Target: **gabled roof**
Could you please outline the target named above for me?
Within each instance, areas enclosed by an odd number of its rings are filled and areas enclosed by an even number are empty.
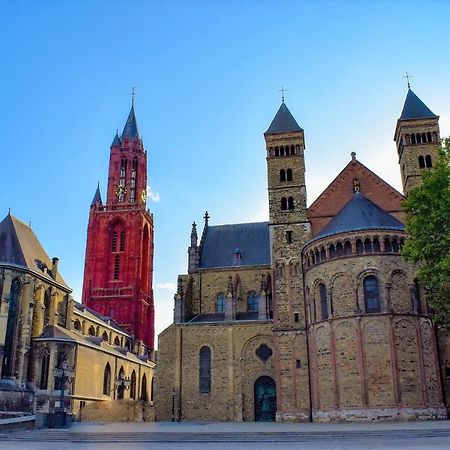
[[[280,107],[265,134],[271,134],[283,132],[296,131],[303,131],[301,127],[300,127],[291,113],[283,101]]]
[[[50,273],[52,263],[39,241],[30,227],[9,213],[0,224],[0,262],[10,263],[25,267],[39,273],[49,279],[53,279]],[[58,273],[55,281],[65,286],[67,286],[60,274]]]
[[[353,196],[331,221],[315,236],[314,240],[329,236],[346,232],[365,230],[389,230],[404,231],[405,227],[403,223],[398,220],[390,214],[365,197],[360,192],[356,192]]]
[[[211,268],[234,267],[256,265],[270,265],[270,247],[268,222],[261,222],[259,223],[253,223],[222,225],[218,226],[207,226],[202,245],[201,256],[199,264],[200,269]],[[239,262],[235,261],[237,252],[240,255]]]
[[[122,140],[127,137],[127,138],[132,139],[140,139],[134,110],[134,106],[132,106],[126,123],[121,137]]]
[[[98,185],[95,194],[91,203],[91,206],[97,204],[95,203],[99,203],[102,204],[102,200],[100,191],[99,187],[99,183]]]
[[[410,88],[408,91],[406,98],[401,115],[399,120],[406,120],[428,118],[438,118],[419,98]]]

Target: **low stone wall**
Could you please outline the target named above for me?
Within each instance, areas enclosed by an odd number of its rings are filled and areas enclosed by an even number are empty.
[[[33,414],[33,408],[34,396],[32,392],[26,391],[20,391],[0,390],[0,414],[3,412],[7,412],[9,416],[12,413],[18,413],[14,415],[20,415]]]
[[[387,408],[349,409],[331,410],[327,411],[323,410],[313,411],[313,422],[359,422],[388,421],[428,420],[447,419],[447,412],[445,407],[432,407],[430,408]]]
[[[81,421],[96,422],[154,422],[154,409],[151,403],[141,401],[125,400],[120,400],[118,401],[106,401],[86,402],[86,403],[77,414],[77,420]]]

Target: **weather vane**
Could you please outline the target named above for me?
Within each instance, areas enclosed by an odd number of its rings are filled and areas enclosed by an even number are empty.
[[[281,86],[281,90],[278,91],[281,92],[282,96],[282,101],[284,104],[284,93],[288,91],[287,90],[286,88],[285,90],[283,85]]]
[[[410,89],[410,78],[413,78],[413,76],[408,74],[408,73],[407,71],[405,76],[402,77],[404,78],[408,79],[407,80],[408,89]]]

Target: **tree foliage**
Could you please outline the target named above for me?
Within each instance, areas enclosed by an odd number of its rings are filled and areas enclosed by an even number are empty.
[[[432,170],[424,170],[422,176],[422,185],[411,189],[403,205],[407,215],[406,230],[410,236],[401,253],[409,260],[418,264],[417,278],[425,290],[428,303],[432,310],[435,322],[441,327],[450,328],[450,138],[445,138],[443,142],[438,161]]]

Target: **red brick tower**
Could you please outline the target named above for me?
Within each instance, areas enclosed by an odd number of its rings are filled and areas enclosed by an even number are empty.
[[[117,133],[111,145],[106,205],[102,203],[100,191],[98,187],[91,205],[88,225],[82,302],[104,316],[109,316],[134,335],[136,342],[134,350],[143,353],[154,350],[154,309],[152,283],[153,273],[153,218],[146,206],[147,170],[147,153],[140,138],[135,116],[133,104],[121,137]]]

